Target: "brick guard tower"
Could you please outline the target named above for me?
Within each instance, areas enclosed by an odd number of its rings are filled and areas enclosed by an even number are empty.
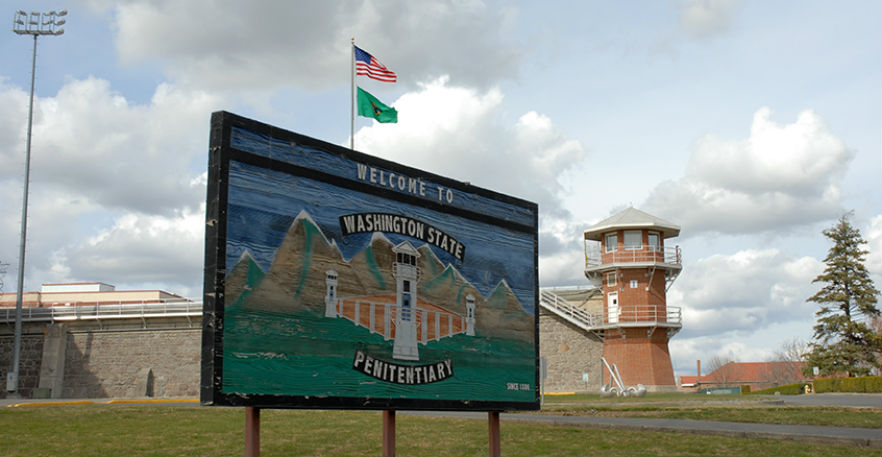
[[[666,292],[682,269],[679,247],[665,247],[665,240],[679,235],[681,227],[633,208],[629,208],[588,228],[584,233],[586,260],[585,274],[595,286],[601,286],[604,296],[601,321],[594,325],[592,330],[603,339],[603,355],[610,364],[615,363],[625,383],[630,385],[643,384],[651,391],[676,389],[668,343],[669,339],[681,329],[680,308],[667,306]],[[609,373],[603,370],[603,383],[609,383]]]

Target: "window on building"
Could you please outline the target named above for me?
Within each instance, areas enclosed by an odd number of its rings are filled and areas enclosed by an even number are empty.
[[[642,242],[642,235],[640,231],[625,231],[624,234],[624,241],[625,249],[635,250],[636,249],[640,249]]]
[[[607,282],[607,286],[612,287],[616,286],[616,274],[614,273],[607,273],[606,276]]]
[[[605,248],[606,252],[611,252],[617,249],[617,233],[612,233],[605,236]]]
[[[638,281],[636,280],[631,280],[630,283],[630,288],[634,289],[638,287]]]
[[[399,263],[411,265],[416,265],[416,257],[412,255],[404,253],[397,253],[396,257],[396,261]]]
[[[650,250],[657,252],[661,251],[660,250],[660,237],[658,233],[650,232],[648,235],[648,243]]]

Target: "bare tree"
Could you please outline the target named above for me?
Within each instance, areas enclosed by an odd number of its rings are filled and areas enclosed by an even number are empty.
[[[878,316],[874,316],[868,319],[868,324],[872,331],[877,335],[882,335],[882,315]],[[882,369],[878,368],[882,366],[882,347],[875,347],[875,354],[877,366],[872,368],[871,375],[878,376],[882,373]]]
[[[784,341],[767,362],[763,375],[766,382],[776,386],[798,382],[804,379],[801,371],[805,361],[806,355],[810,350],[809,344],[806,341],[796,338]]]
[[[7,268],[9,264],[2,261],[0,261],[0,292],[3,292],[4,288],[4,278],[7,271]]]
[[[733,361],[728,358],[726,358],[716,355],[709,362],[708,367],[710,371],[708,377],[712,382],[721,386],[726,386],[732,379],[732,375],[734,375],[731,364]]]

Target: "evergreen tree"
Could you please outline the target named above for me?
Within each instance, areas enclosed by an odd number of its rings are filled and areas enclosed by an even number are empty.
[[[808,300],[819,304],[820,308],[816,313],[817,323],[814,327],[814,340],[807,358],[806,374],[810,374],[816,365],[822,375],[845,373],[852,377],[868,375],[872,367],[881,368],[876,354],[882,351],[882,337],[870,327],[868,320],[881,315],[876,305],[879,294],[863,263],[868,251],[861,248],[866,243],[859,231],[851,225],[846,214],[832,227],[822,233],[834,243],[825,259],[826,269],[812,281],[823,284],[822,288]]]

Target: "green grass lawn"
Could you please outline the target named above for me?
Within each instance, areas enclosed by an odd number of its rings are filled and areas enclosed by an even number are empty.
[[[583,415],[594,415],[604,417],[642,417],[688,419],[793,425],[814,425],[871,428],[882,428],[882,411],[877,408],[864,408],[808,406],[785,406],[762,397],[733,395],[718,395],[712,396],[677,394],[652,394],[646,397],[620,398],[602,398],[598,395],[583,394],[568,396],[546,396],[542,412],[548,414]]]
[[[244,447],[244,410],[240,408],[185,407],[160,405],[100,405],[0,408],[0,456],[93,456],[97,455],[155,456],[242,455]],[[645,432],[531,424],[502,421],[502,451],[505,456],[571,456],[592,455],[615,456],[727,456],[731,455],[770,456],[879,456],[879,449],[856,447],[815,445],[797,442],[658,432]],[[381,414],[368,411],[321,411],[265,410],[261,414],[261,455],[377,456],[381,454]],[[421,455],[444,456],[487,455],[487,420],[422,417],[399,414],[397,418],[397,454],[402,456]]]

